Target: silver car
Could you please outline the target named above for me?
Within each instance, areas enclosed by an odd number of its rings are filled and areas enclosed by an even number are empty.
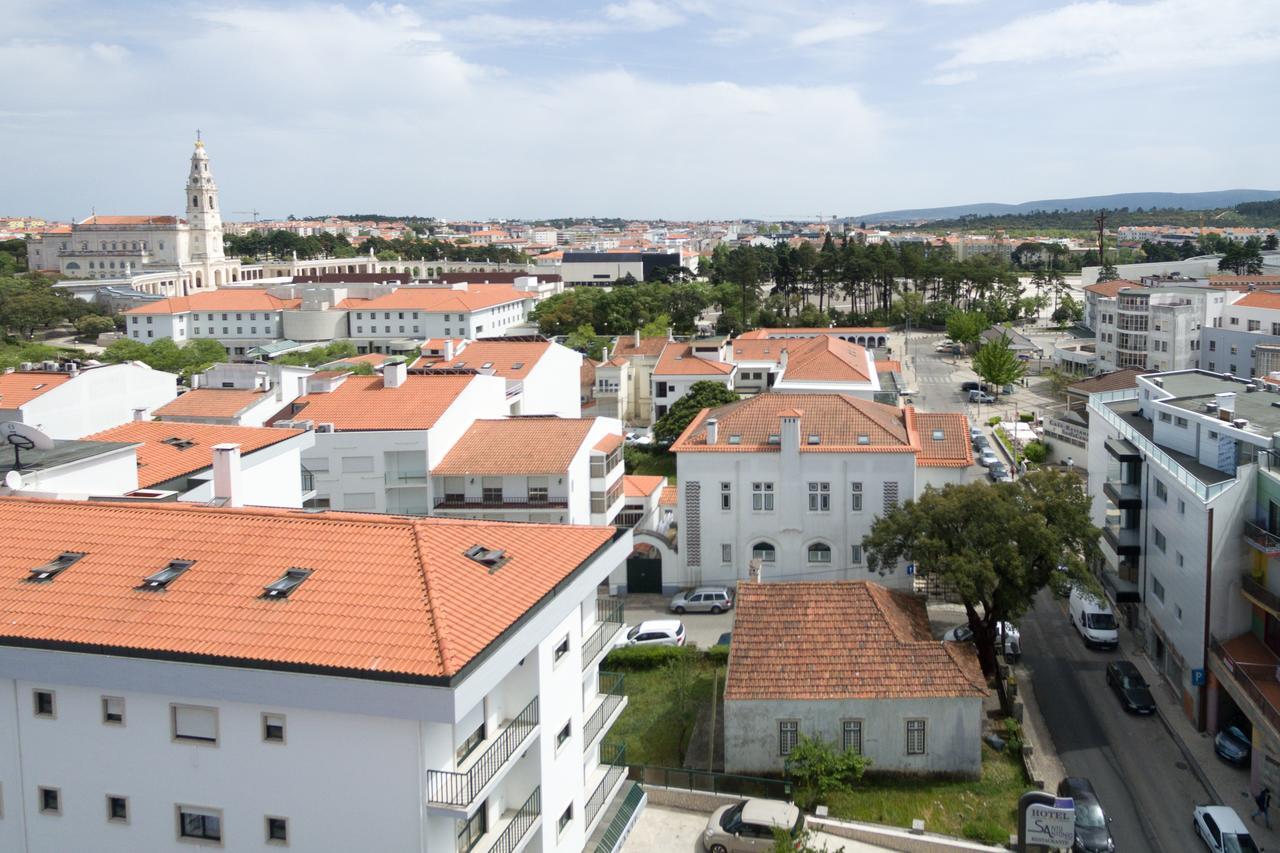
[[[715,614],[732,609],[733,605],[732,593],[727,587],[699,587],[690,592],[677,594],[671,601],[669,607],[670,611],[679,614],[687,612],[709,612]]]
[[[774,829],[781,829],[796,839],[803,832],[805,823],[802,812],[794,805],[773,800],[750,799],[731,805],[722,807],[712,814],[701,839],[702,849],[708,853],[771,853],[775,848]]]

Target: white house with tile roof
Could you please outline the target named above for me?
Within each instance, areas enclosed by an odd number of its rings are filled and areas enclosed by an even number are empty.
[[[178,376],[153,369],[139,362],[94,366],[82,368],[75,362],[44,362],[31,365],[32,369],[0,372],[0,422],[13,421],[33,426],[55,439],[74,439],[132,420],[136,409],[149,411],[173,400],[177,393]]]
[[[431,366],[435,369],[456,369],[467,368],[502,377],[505,381],[510,415],[551,415],[564,418],[578,418],[581,414],[581,396],[580,383],[583,358],[582,354],[536,335],[509,337],[491,337],[463,343],[455,350],[451,359],[441,359]]]

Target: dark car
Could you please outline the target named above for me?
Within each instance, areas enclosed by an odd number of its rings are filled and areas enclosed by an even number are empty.
[[[731,642],[731,638],[732,632],[725,632],[720,635],[716,645],[723,646],[729,646]]]
[[[976,436],[972,441],[972,443],[974,450],[979,451],[989,448],[991,445],[990,440],[984,435]]]
[[[966,381],[961,384],[960,390],[965,393],[975,390],[981,390],[981,384],[976,381]]]
[[[1250,763],[1251,755],[1251,739],[1244,732],[1239,725],[1233,724],[1221,729],[1215,737],[1215,751],[1217,755],[1230,763],[1241,765],[1246,765]]]
[[[1138,714],[1151,714],[1155,712],[1156,706],[1148,685],[1136,666],[1130,661],[1122,659],[1109,663],[1106,669],[1107,684],[1115,691],[1126,711]]]
[[[1110,853],[1116,849],[1109,830],[1110,819],[1106,817],[1089,779],[1081,777],[1067,777],[1060,783],[1057,793],[1059,797],[1069,797],[1074,801],[1075,815],[1075,835],[1072,850],[1087,853]]]

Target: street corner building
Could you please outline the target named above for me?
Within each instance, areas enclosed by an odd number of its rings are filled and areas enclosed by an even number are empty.
[[[862,580],[825,582],[751,583],[738,585],[735,622],[724,695],[725,771],[744,774],[780,774],[800,735],[822,739],[839,749],[856,751],[867,757],[876,771],[922,774],[943,773],[977,777],[981,771],[982,706],[988,690],[972,645],[932,640],[923,599]]]

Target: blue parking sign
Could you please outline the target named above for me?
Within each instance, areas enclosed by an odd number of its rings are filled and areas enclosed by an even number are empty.
[[[1206,670],[1202,668],[1193,668],[1191,671],[1191,679],[1193,686],[1203,686],[1206,682]]]
[[[913,563],[908,563],[906,567],[906,574],[909,576],[914,575],[916,571],[916,565]]]

